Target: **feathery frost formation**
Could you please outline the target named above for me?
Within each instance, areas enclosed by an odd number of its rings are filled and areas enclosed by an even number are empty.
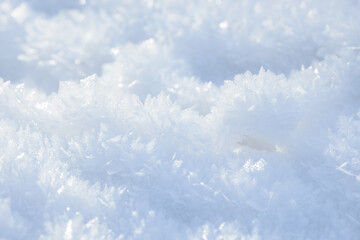
[[[251,1],[211,0],[189,1],[143,1],[87,0],[74,1],[0,0],[0,239],[357,239],[360,235],[360,31],[360,2],[355,0],[331,1]]]

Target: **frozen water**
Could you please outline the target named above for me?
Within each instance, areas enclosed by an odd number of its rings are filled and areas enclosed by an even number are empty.
[[[114,1],[82,0],[78,1],[0,0],[0,239],[358,239],[360,235],[360,63],[360,1],[329,1],[249,1],[211,0],[189,1]]]

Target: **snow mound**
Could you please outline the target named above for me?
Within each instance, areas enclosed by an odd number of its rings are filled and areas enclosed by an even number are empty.
[[[0,225],[0,239],[357,239],[360,235],[360,86],[359,17],[360,2],[356,1],[249,1],[125,1],[39,1],[3,0],[0,4]]]

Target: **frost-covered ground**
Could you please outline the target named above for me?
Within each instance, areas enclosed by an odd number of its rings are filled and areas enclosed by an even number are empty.
[[[360,0],[302,0],[242,1],[218,0],[140,0],[79,0],[0,0],[0,138],[0,239],[327,239],[360,239]]]

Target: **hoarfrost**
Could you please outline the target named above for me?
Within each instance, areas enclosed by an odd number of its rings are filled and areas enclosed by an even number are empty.
[[[0,239],[356,239],[360,234],[360,157],[359,153],[360,111],[359,2],[353,1],[229,1],[92,1],[40,1],[2,0],[0,7]]]

